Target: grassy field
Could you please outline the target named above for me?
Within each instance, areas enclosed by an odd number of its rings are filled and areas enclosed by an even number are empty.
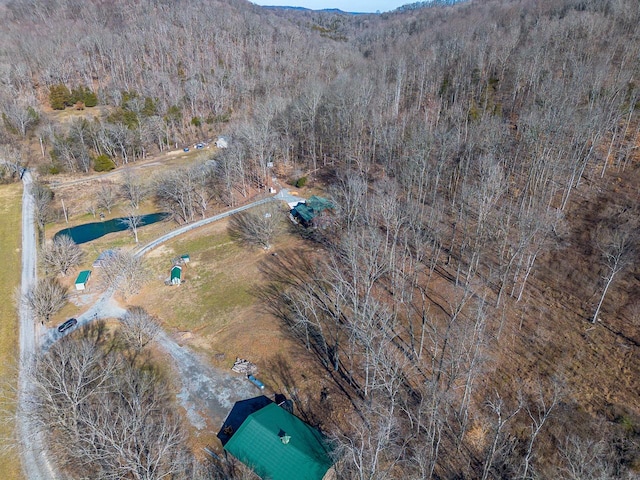
[[[15,396],[13,392],[17,382],[16,369],[18,354],[18,319],[13,299],[15,290],[19,287],[21,271],[20,260],[21,220],[21,199],[22,189],[20,185],[0,186],[0,250],[4,265],[4,278],[0,285],[0,369],[0,385],[2,385],[3,405],[9,415],[15,410]],[[0,478],[9,480],[22,479],[20,460],[17,449],[11,448],[16,444],[13,435],[14,422],[4,419],[0,424]]]

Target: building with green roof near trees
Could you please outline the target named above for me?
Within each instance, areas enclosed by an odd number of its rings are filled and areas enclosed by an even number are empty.
[[[314,219],[325,211],[333,208],[332,203],[328,200],[314,195],[312,196],[304,202],[300,202],[294,207],[290,211],[292,218],[305,226],[312,226]]]
[[[75,286],[76,290],[85,290],[87,284],[91,275],[91,271],[89,270],[84,270],[80,272],[75,281]]]
[[[273,402],[246,417],[238,429],[224,445],[224,449],[250,468],[263,479],[276,480],[320,480],[332,477],[333,465],[326,440],[321,433]]]

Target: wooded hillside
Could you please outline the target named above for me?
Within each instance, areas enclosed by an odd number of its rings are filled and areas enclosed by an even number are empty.
[[[216,156],[212,185],[222,203],[269,184],[268,162],[283,180],[305,177],[335,205],[332,224],[309,235],[321,251],[317,258],[275,257],[272,269],[281,277],[266,297],[277,317],[340,388],[354,413],[338,419],[324,418],[320,426],[336,440],[339,478],[519,478],[592,479],[637,478],[640,473],[640,272],[638,264],[640,168],[640,4],[635,0],[489,0],[421,8],[375,16],[265,10],[240,0],[100,2],[14,0],[1,10],[0,96],[5,142],[32,152],[42,140],[45,170],[87,172],[98,155],[107,155],[119,166],[156,151],[211,135],[227,134],[234,141]],[[85,103],[90,90],[105,113],[63,125],[51,121],[52,93],[62,91],[67,87],[69,104]]]

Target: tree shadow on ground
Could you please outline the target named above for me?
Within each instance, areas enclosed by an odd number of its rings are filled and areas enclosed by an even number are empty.
[[[288,249],[266,258],[259,266],[260,270],[271,281],[266,285],[257,289],[257,295],[268,309],[279,321],[280,328],[286,336],[294,341],[298,354],[308,359],[315,360],[315,364],[331,381],[329,385],[319,385],[317,390],[303,400],[299,398],[295,372],[289,363],[282,355],[276,354],[269,364],[270,382],[291,397],[301,417],[310,424],[318,426],[321,418],[314,412],[325,412],[331,409],[331,398],[333,394],[343,396],[359,412],[360,403],[356,387],[341,368],[336,370],[327,359],[327,352],[322,349],[319,340],[315,334],[308,337],[296,327],[296,321],[291,310],[290,300],[284,294],[288,289],[297,288],[311,280],[310,273],[314,272],[315,260],[303,250]],[[330,415],[322,414],[322,420],[331,422]],[[341,431],[345,426],[336,425]],[[304,371],[299,374],[304,379]]]

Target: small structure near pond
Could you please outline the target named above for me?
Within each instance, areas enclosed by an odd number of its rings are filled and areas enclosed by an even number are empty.
[[[86,286],[91,275],[91,271],[89,270],[84,270],[79,273],[79,274],[77,278],[76,277],[75,286],[76,290],[85,290]]]

